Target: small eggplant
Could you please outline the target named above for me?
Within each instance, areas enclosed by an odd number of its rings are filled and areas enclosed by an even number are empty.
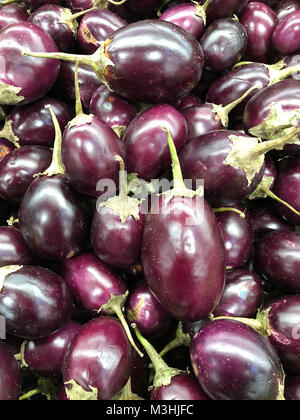
[[[116,31],[105,41],[100,43],[98,50],[92,56],[58,53],[50,54],[28,52],[24,51],[25,55],[36,57],[44,57],[69,61],[87,65],[93,69],[100,80],[116,93],[129,100],[148,103],[173,103],[183,98],[193,90],[199,82],[202,74],[203,64],[203,52],[197,40],[182,28],[168,22],[156,20],[144,20],[126,26]]]
[[[191,358],[194,371],[200,384],[211,399],[216,400],[284,400],[284,373],[278,357],[268,340],[248,326],[239,321],[226,320],[216,320],[208,324],[196,334],[192,342],[191,349]]]
[[[9,4],[2,6],[2,3],[0,3],[0,30],[13,23],[25,22],[27,21],[29,16],[28,13],[25,8],[21,5],[15,3]]]
[[[291,55],[300,52],[299,42],[300,32],[300,11],[298,10],[290,14],[289,14],[284,18],[281,21],[278,25],[273,34],[273,45],[276,50],[282,55]]]
[[[18,400],[20,395],[21,387],[21,373],[17,363],[15,359],[4,342],[0,341],[0,401],[14,400]]]
[[[15,265],[36,265],[37,259],[26,244],[20,231],[14,227],[4,226],[0,226],[0,267]]]

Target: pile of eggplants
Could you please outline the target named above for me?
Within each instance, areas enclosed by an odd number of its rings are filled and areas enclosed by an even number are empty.
[[[9,400],[191,400],[300,400],[300,0],[175,0],[5,0],[0,2],[0,400]]]

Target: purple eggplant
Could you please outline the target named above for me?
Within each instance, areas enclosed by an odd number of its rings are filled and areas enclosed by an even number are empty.
[[[283,20],[285,17],[294,12],[298,10],[300,10],[300,5],[299,0],[282,0],[276,5],[275,10],[279,21]]]
[[[130,103],[119,96],[110,91],[107,87],[103,85],[98,88],[91,98],[90,109],[90,113],[101,119],[106,123],[122,138],[129,124],[134,118],[136,116],[137,112],[136,108]]]
[[[71,104],[75,103],[76,94],[75,89],[75,64],[68,62],[62,62],[60,71],[55,88],[57,95],[64,99],[67,103]],[[89,110],[91,98],[95,92],[102,84],[94,72],[90,67],[84,65],[80,65],[78,69],[78,75],[80,91],[80,95],[84,109]]]
[[[92,253],[88,252],[64,261],[62,265],[62,270],[61,274],[64,280],[68,285],[76,301],[81,307],[86,309],[94,315],[96,315],[103,305],[109,301],[111,295],[123,295],[126,291],[126,287],[123,281],[113,273],[111,269],[103,263]]]
[[[261,63],[269,63],[272,59],[274,54],[272,42],[272,36],[279,22],[275,12],[268,6],[259,2],[250,2],[243,10],[243,12],[240,21],[246,30],[248,39],[246,54],[246,56],[249,60]]]
[[[62,137],[59,125],[56,117],[50,105],[49,110],[53,119],[56,133],[56,138],[53,153],[53,159],[49,168],[43,173],[37,175],[27,190],[22,201],[19,213],[20,226],[24,239],[32,251],[41,258],[48,260],[60,260],[74,256],[83,251],[88,243],[88,235],[90,227],[90,211],[82,197],[73,189],[65,175],[65,171],[61,159],[61,147]]]
[[[294,225],[298,225],[300,221],[300,199],[299,195],[300,189],[300,184],[299,180],[300,172],[300,157],[290,159],[285,159],[280,163],[274,191],[279,200],[283,200],[282,203],[278,202],[276,204],[276,212],[288,222]],[[285,205],[286,201],[291,206],[290,208]]]
[[[191,349],[191,358],[194,371],[200,384],[211,399],[216,400],[283,400],[284,386],[284,374],[277,354],[267,339],[243,323],[231,320],[217,320],[210,323],[197,333],[192,342]]]
[[[273,34],[273,45],[276,50],[282,55],[291,55],[300,52],[299,44],[300,28],[299,30],[300,18],[300,11],[298,10],[290,14],[289,14],[284,18],[281,21],[278,25]]]
[[[124,145],[118,136],[111,127],[99,118],[91,114],[84,114],[81,102],[80,96],[78,76],[78,64],[77,62],[75,73],[76,99],[76,117],[70,121],[65,130],[63,135],[62,148],[62,161],[66,171],[67,176],[72,186],[80,193],[92,196],[97,196],[102,195],[104,191],[104,187],[98,188],[98,183],[102,180],[108,179],[114,181],[118,186],[118,172],[119,166],[115,156],[125,157]]]
[[[46,59],[35,60],[29,57],[23,55],[23,51],[34,52],[32,51],[56,52],[57,48],[51,37],[39,27],[28,22],[20,22],[9,26],[1,30],[0,37],[0,56],[3,57],[3,65],[1,66],[0,77],[1,86],[0,93],[0,104],[6,105],[27,104],[39,99],[47,94],[55,82],[59,72],[60,64],[58,60],[54,61]]]
[[[68,52],[75,46],[75,39],[77,36],[78,24],[77,19],[87,12],[85,11],[73,15],[71,10],[54,4],[50,4],[41,7],[36,10],[30,15],[29,22],[40,27],[51,36],[57,46],[59,51]]]
[[[74,337],[66,355],[63,368],[63,374],[64,384],[68,399],[73,400],[110,400],[127,384],[132,372],[133,356],[133,352],[127,337],[119,321],[110,317],[101,317],[91,321],[82,327],[78,333]]]
[[[153,387],[151,392],[150,399],[155,401],[172,400],[208,400],[208,398],[203,391],[193,375],[174,368],[170,368],[158,354],[154,348],[140,333],[135,324],[133,324],[137,337],[143,346],[152,362],[155,371],[155,375],[153,381]]]
[[[126,26],[114,32],[106,41],[102,42],[98,50],[91,56],[64,54],[27,53],[32,56],[39,57],[56,58],[87,65],[93,68],[99,79],[116,93],[132,101],[151,103],[173,103],[183,98],[195,88],[201,78],[203,66],[203,52],[197,40],[186,31],[171,23],[157,20],[144,20]]]
[[[51,159],[52,154],[49,149],[41,146],[25,146],[14,150],[1,160],[0,165],[0,196],[5,200],[12,202],[20,203],[27,189],[31,183],[35,174],[41,173],[47,169],[50,166],[52,158]]]
[[[270,303],[260,312],[259,317],[266,329],[268,336],[270,342],[277,352],[279,356],[284,368],[293,373],[300,374],[300,295],[290,296],[282,297]]]
[[[239,106],[244,100],[252,91],[256,89],[256,86],[254,86],[250,88],[250,90],[245,92],[242,96],[232,103],[225,106],[209,103],[201,104],[196,106],[190,107],[182,111],[182,113],[187,122],[188,128],[188,142],[211,131],[222,130],[220,129],[228,128],[229,122],[229,113]]]
[[[205,59],[205,69],[212,71],[222,72],[230,68],[237,63],[238,63],[244,54],[247,46],[247,34],[243,26],[235,19],[220,19],[213,22],[205,31],[200,41],[200,44],[203,50]]]
[[[289,375],[286,377],[285,384],[285,399],[288,400],[296,400],[300,401],[300,375]]]
[[[256,249],[255,264],[258,270],[268,281],[277,285],[283,291],[291,293],[300,293],[300,235],[293,232],[271,232],[262,238]]]
[[[215,207],[232,206],[242,201],[255,191],[257,187],[262,180],[265,168],[265,160],[264,155],[269,151],[275,149],[280,149],[294,137],[300,130],[295,130],[290,134],[279,139],[267,142],[261,143],[259,139],[247,136],[237,131],[221,130],[210,132],[191,141],[187,144],[181,153],[180,157],[184,178],[193,180],[194,185],[199,180],[204,180],[206,197],[209,203]]]
[[[198,3],[187,3],[179,4],[169,8],[161,15],[159,19],[175,24],[179,26],[184,29],[191,34],[197,39],[201,37],[205,29],[206,23],[206,10],[212,0],[207,0],[203,6]]]
[[[130,293],[126,306],[126,311],[128,322],[136,324],[139,330],[145,337],[156,338],[163,336],[167,332],[170,327],[172,319],[170,315],[161,305],[151,292],[145,281],[140,281]]]
[[[119,195],[108,199],[108,200],[97,205],[93,220],[91,236],[93,249],[96,255],[104,262],[109,265],[117,267],[125,267],[139,263],[143,231],[145,222],[145,216],[140,201],[127,195],[127,176],[123,159],[119,155],[118,159],[120,163],[120,184]]]
[[[68,287],[58,275],[51,271],[40,267],[28,266],[9,266],[0,268],[1,276],[0,309],[0,314],[5,317],[7,330],[10,334],[29,339],[33,339],[46,336],[59,329],[62,325],[68,321],[71,315],[72,306],[71,295]]]
[[[170,153],[165,133],[161,128],[166,127],[170,132],[174,141],[177,150],[182,149],[187,139],[187,125],[185,120],[181,113],[172,106],[165,104],[160,104],[152,107],[137,116],[130,124],[125,134],[123,139],[125,147],[127,160],[127,168],[129,173],[135,173],[141,178],[147,181],[157,178],[170,168],[171,161]]]
[[[245,130],[254,136],[269,140],[280,137],[285,133],[290,133],[293,128],[298,126],[299,119],[300,93],[300,80],[288,79],[272,85],[262,90],[252,97],[246,106],[243,119]],[[299,153],[299,142],[296,137],[291,139],[285,147],[284,151],[289,154],[294,154]]]
[[[222,211],[217,213],[216,216],[223,238],[225,247],[225,251],[226,269],[229,270],[241,268],[246,264],[250,257],[253,249],[254,239],[254,235],[252,223],[250,216],[243,205],[237,205],[234,207],[243,213],[242,216],[232,211]]]
[[[4,342],[0,341],[0,401],[14,400],[18,400],[21,389],[21,373],[17,363],[15,359]]]
[[[0,267],[15,265],[33,265],[37,263],[37,258],[33,254],[26,244],[22,236],[21,232],[17,229],[13,227],[1,226],[0,229]]]
[[[78,331],[81,329],[82,325],[73,321],[69,321],[59,329],[48,336],[24,342],[21,349],[21,356],[22,366],[25,366],[39,375],[46,376],[60,376],[62,373],[62,368],[66,351],[68,346]]]
[[[27,21],[29,16],[28,13],[24,7],[18,4],[14,3],[10,4],[8,4],[4,6],[0,6],[0,29],[2,29],[11,24],[22,22],[26,22]]]
[[[256,86],[256,87],[233,112],[234,117],[242,115],[244,109],[248,102],[255,94],[263,89],[291,76],[295,72],[299,71],[299,63],[294,62],[288,65],[288,59],[284,59],[273,65],[262,64],[258,63],[244,63],[231,69],[217,80],[210,84],[206,97],[207,102],[225,106],[235,101],[245,93],[249,88]]]
[[[134,342],[125,318],[122,311],[128,295],[124,281],[120,278],[107,266],[103,263],[92,253],[85,253],[78,256],[64,261],[62,267],[62,276],[70,288],[75,299],[81,306],[95,316],[99,313],[106,315],[116,314],[120,320],[133,347],[135,347],[138,353],[142,356]]]
[[[263,291],[262,284],[262,280],[256,273],[243,269],[236,269],[238,270],[233,270],[227,273],[225,288],[219,303],[214,311],[214,316],[219,317],[223,316],[234,317],[249,317],[255,316],[261,304]]]
[[[251,217],[253,225],[256,240],[259,240],[265,235],[274,231],[283,232],[294,232],[293,226],[283,221],[275,212],[272,206],[270,206],[270,203],[265,203],[265,199],[262,203],[258,204],[255,203],[254,209],[251,209]]]
[[[9,140],[17,146],[19,145],[28,146],[28,145],[53,146],[55,137],[55,132],[51,116],[45,106],[50,104],[58,120],[61,130],[63,130],[72,117],[69,107],[63,102],[57,99],[50,97],[46,97],[32,104],[22,107],[15,108],[9,115],[3,128],[0,132],[0,136]]]
[[[243,8],[250,0],[212,0],[207,9],[207,17],[210,23],[211,22],[221,18],[227,18],[231,17],[235,14],[239,14]],[[199,3],[204,4],[206,0],[201,0]]]
[[[202,197],[202,185],[194,192],[185,188],[175,146],[172,140],[170,133],[166,130],[173,163],[174,189],[163,194],[152,207],[145,226],[142,249],[143,268],[148,285],[161,304],[171,313],[174,318],[183,321],[196,321],[210,314],[214,309],[222,293],[225,279],[225,264],[224,245],[216,219],[212,210]]]
[[[79,26],[78,31],[78,42],[81,48],[85,53],[90,54],[95,53],[98,48],[100,43],[108,39],[112,33],[121,28],[127,25],[127,22],[115,13],[107,9],[97,9],[86,14],[82,19]]]

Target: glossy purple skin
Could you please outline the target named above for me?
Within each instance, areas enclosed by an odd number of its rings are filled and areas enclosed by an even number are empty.
[[[300,401],[300,375],[289,375],[286,377],[285,384],[285,399],[288,400],[296,400]]]
[[[74,12],[79,12],[83,10],[86,10],[91,8],[94,7],[94,0],[66,0],[66,3],[69,8]]]
[[[62,158],[66,171],[67,177],[74,188],[80,193],[92,196],[99,196],[104,192],[103,187],[98,189],[97,185],[99,181],[109,179],[113,181],[118,185],[119,175],[119,163],[116,159],[117,154],[125,160],[125,156],[124,145],[116,133],[104,122],[98,117],[92,116],[91,122],[78,123],[74,125],[68,125],[63,134],[62,151]]]
[[[123,223],[116,211],[108,207],[103,206],[96,209],[92,225],[91,236],[93,249],[96,255],[105,263],[115,267],[126,267],[138,263],[140,259],[140,252],[143,232],[145,221],[145,216],[140,206],[139,216],[139,220],[136,220],[132,215]]]
[[[275,187],[274,192],[279,198],[285,201],[295,208],[298,211],[300,211],[300,157],[292,159],[288,159],[282,162],[279,169]],[[285,206],[279,203],[276,203],[275,206],[276,211],[279,216],[284,218],[287,222],[293,225],[298,225],[300,221],[300,217]]]
[[[169,130],[174,142],[176,149],[179,150],[184,146],[187,136],[187,127],[186,122],[182,114],[171,105],[164,104],[160,104],[152,107],[137,116],[130,124],[123,138],[127,159],[127,169],[128,173],[137,173],[138,177],[148,181],[156,178],[163,174],[171,165],[171,158],[166,134],[162,128],[165,127]]]
[[[272,207],[268,204],[263,203],[262,205],[256,205],[251,211],[251,217],[253,225],[256,240],[260,240],[263,236],[274,231],[283,232],[292,232],[294,231],[293,227],[285,222],[278,216],[277,216]]]
[[[179,26],[188,32],[192,35],[197,39],[199,39],[203,33],[205,29],[205,24],[202,17],[196,15],[197,9],[195,4],[187,3],[183,3],[185,4],[180,4],[167,9],[160,17],[159,19],[175,24]]]
[[[98,48],[100,42],[108,39],[112,33],[121,28],[127,25],[127,22],[115,13],[107,9],[98,9],[93,11],[86,14],[82,19],[79,26],[78,31],[78,35],[77,39],[80,46],[85,53],[89,54],[93,54]]]
[[[1,226],[0,229],[0,267],[12,265],[34,265],[36,262],[36,258],[30,250],[26,244],[22,236],[21,232],[13,227]]]
[[[33,339],[49,335],[58,329],[68,321],[71,315],[72,306],[71,295],[67,286],[60,276],[49,270],[40,267],[28,266],[24,266],[20,270],[6,276],[3,289],[0,294],[0,314],[5,317],[7,330],[10,334],[29,339]]]
[[[15,149],[15,146],[7,140],[3,138],[0,138],[0,162],[8,154]]]
[[[81,329],[82,325],[73,321],[69,321],[57,331],[49,335],[49,336],[29,341],[25,344],[24,351],[24,359],[30,370],[42,376],[60,376],[62,372],[62,368],[65,355],[68,346],[71,342],[77,332]]]
[[[284,18],[278,25],[276,29],[273,34],[273,46],[280,54],[285,55],[289,55],[294,54],[300,51],[299,43],[300,35],[300,10],[297,10]]]
[[[37,100],[46,95],[56,81],[59,72],[60,64],[59,60],[44,59],[46,58],[38,59],[22,55],[23,50],[29,50],[33,52],[57,52],[57,48],[51,37],[39,27],[28,22],[20,22],[9,26],[1,30],[0,39],[0,55],[4,58],[4,62],[0,72],[0,81],[5,84],[20,88],[17,99],[9,100],[10,104],[24,105]]]
[[[132,373],[133,351],[125,332],[120,322],[113,318],[109,317],[101,317],[95,319],[84,325],[74,338],[65,359],[63,374],[64,383],[73,380],[88,392],[90,386],[98,389],[98,400],[110,400],[126,385]]]
[[[300,374],[300,327],[299,323],[300,315],[300,295],[290,296],[283,297],[273,302],[266,307],[266,310],[270,309],[268,316],[269,325],[271,330],[271,333],[268,338],[270,342],[277,352],[285,369],[296,374]]]
[[[29,16],[25,8],[21,5],[12,3],[13,4],[8,4],[4,6],[0,6],[0,30],[9,25],[15,23],[21,22],[25,22],[27,21]]]
[[[262,238],[262,239],[256,248],[255,264],[259,272],[264,275],[267,280],[277,285],[282,290],[289,293],[300,293],[300,235],[293,232],[271,232]]]
[[[220,231],[214,214],[209,206],[203,199],[198,197],[190,198],[176,196],[168,204],[165,197],[160,197],[157,204],[152,210],[146,222],[142,248],[142,259],[145,276],[148,285],[163,307],[167,309],[175,319],[182,321],[196,321],[209,315],[214,309],[218,302],[223,291],[225,280],[225,263],[224,246]]]
[[[93,70],[86,66],[79,65],[78,71],[78,75],[80,92],[80,97],[84,108],[88,110],[90,105],[91,98],[94,93],[102,84],[96,75]],[[75,83],[74,79],[75,63],[63,62],[62,61],[60,73],[56,84],[57,94],[67,102],[73,104],[75,101]]]
[[[156,20],[144,20],[129,25],[114,32],[111,37],[111,41],[105,50],[115,66],[107,66],[105,70],[105,79],[112,90],[130,100],[139,102],[154,103],[175,103],[183,98],[193,90],[199,82],[202,74],[203,62],[203,53],[199,44],[192,35],[181,28],[168,22]]]
[[[298,10],[300,10],[300,5],[299,0],[281,0],[276,7],[275,10],[276,13],[279,21],[283,20],[285,17],[294,12]]]
[[[98,259],[95,254],[88,252],[63,262],[61,275],[69,287],[75,299],[80,306],[88,310],[93,314],[97,314],[100,308],[109,301],[111,293],[116,296],[125,294],[126,290],[126,287],[124,282],[112,272],[112,270]]]
[[[72,257],[83,251],[86,247],[89,230],[89,215],[82,198],[72,187],[64,174],[51,177],[39,177],[32,182],[27,190],[20,207],[19,215],[21,231],[26,242],[32,251],[41,258],[48,260],[61,260]]]
[[[205,31],[200,41],[200,44],[203,50],[205,59],[205,69],[215,71],[222,72],[230,68],[240,61],[245,52],[247,45],[247,34],[243,26],[238,22],[233,19],[220,19],[213,22]]]
[[[269,116],[271,105],[275,103],[280,104],[284,112],[300,109],[300,80],[291,79],[287,79],[272,85],[262,90],[250,99],[245,109],[243,120],[244,126],[246,131],[262,123]],[[294,145],[286,145],[284,149],[288,154],[299,154],[299,145]]]
[[[8,348],[4,342],[0,341],[0,401],[14,400],[18,400],[21,389],[21,376],[19,368],[14,356],[10,353]]]
[[[272,36],[279,22],[275,12],[268,6],[259,2],[250,2],[243,10],[243,12],[240,21],[246,30],[248,39],[246,54],[247,58],[251,61],[262,63],[267,63],[271,62],[273,55]]]
[[[24,0],[24,2],[26,5],[28,7],[33,11],[44,5],[45,5],[49,4],[49,0]],[[59,5],[61,4],[61,0],[51,0],[51,4]]]
[[[123,127],[127,127],[134,117],[136,116],[137,112],[136,108],[130,103],[119,96],[110,91],[107,87],[103,85],[98,88],[94,94],[91,99],[90,108],[90,112],[108,124],[111,128]]]
[[[211,22],[221,18],[227,18],[231,17],[235,14],[239,13],[239,12],[249,0],[212,0],[207,9],[207,17],[209,22]],[[199,4],[204,4],[206,0],[201,0]]]
[[[225,106],[235,101],[248,91],[251,87],[258,86],[258,89],[253,90],[232,112],[233,116],[241,116],[249,100],[259,91],[267,87],[270,81],[270,76],[269,71],[263,64],[253,63],[233,68],[211,84],[206,96],[206,100],[207,102]]]
[[[14,150],[1,160],[0,165],[0,196],[5,200],[13,202],[20,203],[27,189],[31,183],[35,174],[42,173],[50,166],[52,159],[52,152],[47,148],[40,146],[24,146]]]
[[[245,212],[245,218],[243,218],[238,214],[231,211],[226,211],[215,214],[222,233],[225,247],[226,263],[226,269],[228,270],[237,269],[246,264],[250,257],[253,249],[254,237],[253,227],[251,218],[249,214],[242,205],[235,205],[234,207],[241,211]]]
[[[213,107],[209,104],[204,104],[196,106],[190,107],[182,111],[182,113],[187,123],[188,129],[188,137],[187,135],[188,142],[208,133],[211,131],[221,130],[225,128],[224,127],[218,115],[213,111]]]
[[[246,142],[248,137],[237,131],[221,130],[219,131],[213,131],[197,138],[188,143],[180,154],[180,160],[184,179],[192,179],[195,184],[197,180],[204,180],[206,200],[214,207],[233,206],[241,202],[251,194],[255,190],[262,179],[264,171],[264,164],[259,172],[253,179],[249,186],[244,170],[226,164],[226,160],[228,155],[232,149],[231,135],[236,135],[240,137],[245,137]]]
[[[159,388],[155,388],[151,393],[151,400],[158,401],[164,401],[168,400],[172,401],[177,400],[181,401],[202,400],[209,400],[194,376],[186,373],[182,373],[172,378],[171,384],[167,387],[163,386]]]
[[[233,270],[227,273],[226,282],[224,292],[219,303],[214,311],[214,316],[217,317],[221,316],[238,317],[250,318],[255,315],[261,303],[263,290],[261,278],[253,272],[243,269],[236,269],[238,270]]]
[[[57,46],[59,51],[65,52],[69,52],[74,46],[75,42],[75,36],[71,28],[66,24],[61,22],[64,17],[64,8],[60,6],[52,4],[48,4],[39,8],[33,13],[30,16],[28,21],[40,27],[51,36]]]
[[[283,383],[283,374],[279,359],[274,349],[264,337],[248,326],[239,322],[230,320],[217,320],[206,325],[193,339],[190,351],[193,368],[200,384],[209,397],[215,400],[277,400],[279,385]]]
[[[58,120],[61,130],[63,131],[65,127],[72,117],[72,113],[67,105],[63,102],[55,98],[50,97],[46,97],[32,104],[22,107],[16,107],[9,116],[8,119],[12,121],[12,128],[14,133],[19,139],[21,145],[36,145],[53,147],[55,138],[55,132],[50,112],[45,106],[50,104]]]
[[[170,315],[162,306],[151,292],[146,282],[144,281],[140,281],[131,292],[126,304],[126,310],[127,318],[131,323],[135,323],[143,336],[153,338],[158,338],[164,335],[169,329],[171,325],[172,319]]]
[[[275,184],[275,183],[277,176],[277,171],[273,160],[268,154],[265,159],[265,166],[264,177],[273,178],[273,181],[269,188],[272,190]]]
[[[184,98],[183,99],[177,109],[181,112],[190,107],[199,106],[197,105],[202,105],[203,102],[202,101],[199,97],[193,94],[189,94]]]

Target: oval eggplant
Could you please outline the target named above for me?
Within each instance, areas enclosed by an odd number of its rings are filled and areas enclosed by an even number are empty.
[[[18,400],[21,389],[21,375],[20,370],[16,361],[4,342],[0,341],[0,401],[14,400]]]

